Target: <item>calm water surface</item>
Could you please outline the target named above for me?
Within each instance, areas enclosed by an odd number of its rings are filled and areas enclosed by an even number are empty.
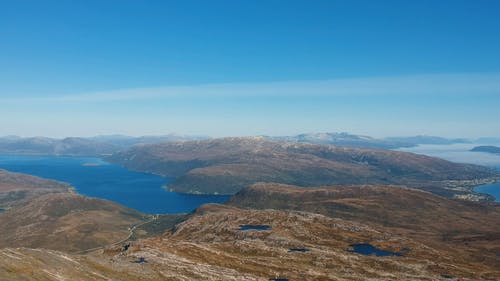
[[[88,196],[110,200],[131,208],[147,213],[161,214],[189,212],[201,205],[207,203],[224,203],[230,196],[210,195],[191,195],[167,191],[161,187],[168,183],[170,179],[154,175],[131,171],[119,166],[105,162],[98,158],[72,157],[31,156],[19,155],[0,155],[0,169],[29,174],[37,176],[66,182],[74,186],[79,193]]]
[[[372,255],[384,257],[387,256],[402,256],[402,254],[381,250],[370,244],[363,243],[361,244],[355,244],[349,245],[354,249],[349,252],[352,252],[364,255]]]
[[[483,152],[473,152],[469,150],[478,145],[491,145],[500,146],[500,144],[492,143],[487,143],[485,144],[462,144],[440,145],[420,145],[415,147],[398,149],[397,150],[409,152],[442,158],[449,161],[461,163],[466,163],[486,166],[500,171],[500,155]],[[475,191],[492,195],[495,197],[497,202],[500,202],[500,183],[489,184],[476,187]]]
[[[269,230],[272,228],[268,225],[240,225],[240,227],[239,229],[244,231],[251,230],[259,230],[266,231],[264,230]]]
[[[495,202],[500,202],[500,183],[496,183],[492,184],[487,184],[478,186],[474,188],[474,191],[481,193],[487,194],[491,195],[495,197]],[[493,167],[495,170],[500,171],[500,166],[496,167]]]
[[[483,185],[476,187],[474,190],[477,192],[493,195],[495,197],[495,201],[498,202],[500,202],[500,183],[494,183],[496,184],[491,184]]]

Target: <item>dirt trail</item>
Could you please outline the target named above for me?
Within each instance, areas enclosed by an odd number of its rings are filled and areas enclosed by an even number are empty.
[[[158,215],[153,215],[150,219],[146,221],[136,225],[129,227],[129,233],[127,237],[118,241],[101,246],[89,249],[88,249],[78,252],[78,254],[86,254],[95,251],[103,249],[107,247],[115,246],[123,243],[130,239],[134,234],[134,232],[137,228],[154,221],[158,219]]]

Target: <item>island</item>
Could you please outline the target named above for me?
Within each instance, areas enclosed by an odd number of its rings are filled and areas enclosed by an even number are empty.
[[[478,152],[484,152],[494,154],[500,154],[500,147],[496,146],[477,146],[473,148],[469,151]]]

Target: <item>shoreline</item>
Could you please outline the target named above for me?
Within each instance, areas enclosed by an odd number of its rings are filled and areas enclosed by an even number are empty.
[[[468,180],[450,180],[437,182],[444,188],[452,191],[456,194],[452,198],[470,201],[480,202],[497,202],[498,196],[493,195],[476,191],[475,189],[484,185],[500,183],[500,176],[496,177]],[[15,156],[15,155],[26,156],[60,157],[67,158],[94,158],[106,164],[114,164],[122,167],[128,170],[135,172],[157,176],[166,179],[172,180],[172,179],[160,174],[149,171],[143,171],[131,168],[125,166],[110,160],[108,156],[104,154],[100,155],[84,156],[86,155],[54,154],[46,154],[42,153],[38,154],[34,153],[8,153],[2,152],[0,155],[4,155]],[[166,191],[175,193],[198,196],[230,196],[235,194],[213,193],[191,192],[181,192],[172,187],[170,182],[169,182],[160,187]],[[66,182],[61,183],[68,184],[67,189],[71,193],[84,195],[78,192],[77,188]],[[100,166],[102,163],[96,163],[84,162],[82,166]],[[52,180],[60,182],[57,178]]]
[[[487,201],[491,202],[500,203],[500,197],[499,197],[495,195],[491,195],[493,194],[477,191],[476,189],[486,185],[493,185],[500,184],[500,181],[498,181],[496,182],[483,184],[473,187],[473,192],[478,194],[485,195],[489,198],[487,199],[492,199]]]
[[[184,192],[176,191],[175,188],[170,187],[169,184],[166,184],[162,186],[162,188],[169,192],[171,192],[181,194],[199,196],[225,196],[230,197],[234,195],[236,194],[227,194],[215,192],[216,193],[211,193],[193,192]]]
[[[486,178],[470,180],[451,180],[442,182],[444,188],[457,192],[458,194],[455,195],[454,198],[464,200],[479,202],[496,202],[497,198],[493,195],[486,193],[479,192],[475,190],[476,188],[484,185],[495,184],[500,183],[500,177],[489,177],[491,178]]]

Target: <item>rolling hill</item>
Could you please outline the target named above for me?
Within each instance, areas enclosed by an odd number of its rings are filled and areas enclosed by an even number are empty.
[[[0,227],[2,231],[0,238],[0,247],[18,247],[41,248],[77,252],[109,244],[125,238],[130,234],[128,228],[136,224],[146,221],[146,215],[124,207],[109,201],[86,197],[70,193],[56,193],[43,195],[22,206],[10,209],[0,215]]]
[[[433,239],[438,243],[445,242],[449,243],[460,242],[469,238],[479,244],[485,242],[490,245],[495,245],[500,252],[500,225],[495,222],[500,221],[500,203],[483,203],[448,199],[421,190],[391,186],[343,186],[308,188],[280,184],[266,183],[259,183],[243,189],[231,198],[228,204],[233,206],[254,209],[272,209],[298,211],[303,211],[322,214],[326,216],[359,222],[367,225],[387,227],[402,234],[418,239],[424,242]]]
[[[451,196],[467,191],[452,190],[440,184],[445,181],[456,180],[471,180],[494,177],[499,174],[489,169],[478,166],[454,163],[436,158],[397,151],[366,149],[304,143],[281,142],[269,141],[264,138],[255,137],[251,138],[228,138],[135,146],[128,150],[116,153],[106,159],[112,162],[120,164],[128,168],[174,178],[168,188],[175,191],[188,193],[233,194],[247,186],[259,182],[273,182],[303,186],[370,184],[384,184],[405,185],[430,190],[436,193]]]
[[[0,247],[20,247],[43,248],[75,252],[109,244],[125,238],[130,234],[129,227],[146,221],[149,217],[144,214],[124,207],[109,201],[77,195],[68,184],[17,173],[11,173],[0,169],[0,208],[5,209],[0,215],[0,228],[3,232],[0,236]]]
[[[5,209],[28,203],[35,198],[48,193],[55,193],[68,192],[71,188],[69,185],[64,183],[32,176],[23,174],[9,172],[0,169],[0,208]]]

